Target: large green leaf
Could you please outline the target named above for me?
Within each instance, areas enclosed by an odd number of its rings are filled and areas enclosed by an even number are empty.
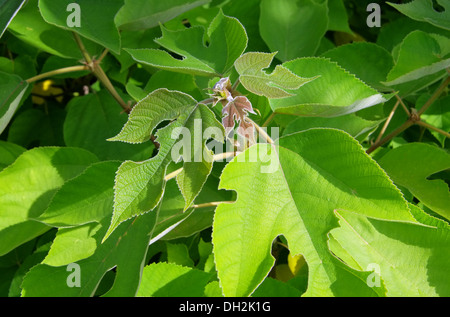
[[[12,20],[25,2],[25,0],[4,0],[0,1],[0,38],[1,38],[6,29]]]
[[[222,125],[216,119],[213,112],[204,105],[199,103],[190,96],[184,93],[162,89],[157,89],[139,102],[133,109],[126,124],[120,133],[109,140],[136,143],[147,141],[154,130],[163,120],[176,120],[156,132],[156,140],[160,145],[158,154],[149,160],[142,162],[125,161],[119,168],[116,178],[113,218],[105,239],[124,220],[152,210],[158,203],[163,195],[165,184],[164,178],[168,164],[172,161],[183,159],[185,165],[190,165],[176,178],[186,201],[186,208],[190,205],[201,189],[212,168],[211,158],[207,159],[210,154],[204,152],[204,145],[203,134],[207,128],[215,128],[221,130],[221,136],[216,134],[214,138],[219,142],[223,142],[224,130]],[[172,153],[175,145],[183,149],[183,153]]]
[[[48,23],[43,19],[39,11],[38,4],[38,0],[29,0],[22,8],[10,24],[8,29],[18,38],[22,41],[49,53],[55,55],[66,58],[80,59],[83,57],[75,41],[71,32],[62,29]],[[87,40],[84,43],[87,50],[93,55],[101,53],[101,46]],[[57,13],[62,15],[65,20],[69,12],[66,12],[66,7]]]
[[[387,75],[395,63],[390,53],[380,46],[376,44],[368,42],[355,42],[351,44],[342,45],[328,51],[321,55],[323,57],[329,58],[333,61],[337,62],[339,65],[353,74],[367,84],[376,89],[386,89],[386,87],[380,83],[386,80]]]
[[[306,78],[319,77],[291,92],[296,95],[287,98],[270,100],[271,107],[275,112],[280,113],[307,116],[333,117],[348,114],[387,101],[392,95],[383,95],[371,88],[341,67],[336,63],[324,58],[312,58],[300,58],[283,64],[282,65],[297,75]]]
[[[113,161],[107,161],[94,164],[89,167],[80,175],[66,182],[55,195],[48,207],[38,219],[42,222],[52,226],[63,227],[75,226],[93,222],[99,222],[105,217],[111,215],[113,208],[113,190],[115,173],[121,162]]]
[[[333,210],[346,210],[380,219],[415,222],[400,192],[375,162],[367,156],[359,144],[345,132],[329,129],[313,129],[280,138],[278,145],[257,144],[238,156],[226,166],[221,177],[220,188],[237,191],[236,203],[219,205],[216,210],[213,227],[213,240],[215,261],[221,286],[226,296],[249,296],[266,276],[275,262],[270,252],[273,239],[282,234],[287,240],[291,254],[303,254],[308,265],[309,283],[305,296],[359,296],[384,295],[383,287],[370,289],[366,284],[367,272],[358,272],[347,267],[330,253],[327,243],[327,232],[338,225]]]
[[[123,0],[99,0],[95,1],[85,0],[80,0],[76,2],[80,9],[80,27],[70,27],[67,23],[68,16],[72,13],[68,9],[70,4],[75,3],[71,0],[61,0],[56,2],[49,0],[39,0],[39,9],[45,21],[64,29],[76,32],[85,37],[108,48],[112,51],[118,54],[120,53],[120,35],[114,23],[114,18],[120,8],[123,4]]]
[[[450,230],[446,228],[436,228],[424,225],[379,220],[365,217],[348,212],[337,211],[340,227],[332,230],[331,234],[362,268],[378,266],[380,276],[385,284],[388,296],[406,297],[431,296],[450,296],[450,276],[447,272],[450,262],[448,254],[448,247],[450,243]]]
[[[0,255],[5,254],[19,245],[47,231],[50,227],[35,220],[47,207],[57,189],[63,185],[65,181],[80,174],[88,166],[98,160],[94,155],[82,149],[49,147],[47,148],[37,148],[23,153],[15,162],[0,173],[0,240],[4,242],[0,246]]]
[[[435,212],[450,220],[450,194],[448,185],[442,180],[436,179],[428,181],[428,177],[436,173],[450,168],[450,156],[447,152],[436,147],[422,143],[410,143],[394,149],[390,151],[379,160],[379,163],[392,179],[396,183],[406,188],[424,204]]]
[[[388,75],[385,84],[390,86],[412,81],[430,75],[440,72],[445,75],[445,68],[450,67],[450,39],[436,34],[428,34],[422,31],[413,31],[405,37],[399,48],[398,55],[394,66]]]
[[[204,289],[210,278],[209,274],[199,270],[170,263],[161,262],[152,264],[144,268],[142,279],[137,295],[141,297],[148,297],[152,296],[157,297],[200,297],[204,296]]]
[[[139,285],[142,272],[146,258],[146,254],[153,227],[155,223],[156,213],[150,213],[125,222],[121,224],[108,240],[103,243],[101,241],[108,227],[109,218],[103,218],[100,229],[94,224],[77,227],[66,230],[64,240],[61,235],[54,243],[58,243],[60,249],[71,239],[82,240],[82,244],[86,249],[72,253],[60,254],[60,257],[49,258],[43,261],[58,265],[60,266],[52,266],[48,264],[40,264],[32,268],[25,277],[22,287],[22,296],[37,297],[58,297],[93,296],[105,274],[115,267],[116,274],[113,286],[104,296],[120,297],[125,296],[131,297],[136,295]],[[75,263],[79,265],[80,281],[80,287],[69,287],[67,281],[71,272],[67,270],[67,262],[74,259],[78,255],[78,259],[82,258],[79,252],[83,252],[85,256],[94,249],[94,242],[97,247],[92,255]]]
[[[122,112],[112,96],[105,89],[97,93],[74,98],[67,105],[68,110],[66,118],[64,122],[64,139],[67,146],[71,146],[84,148],[94,153],[101,159],[116,159],[123,160],[128,159],[140,161],[150,157],[154,148],[151,143],[134,146],[129,144],[108,142],[107,139],[123,126],[127,120],[127,114]]]
[[[285,90],[293,90],[297,89],[304,84],[314,79],[315,78],[302,78],[296,75],[286,68],[281,65],[277,65],[271,74],[267,74],[262,70],[269,67],[276,53],[270,53],[250,52],[243,55],[236,60],[234,65],[239,75],[239,80],[246,89],[260,96],[265,96],[269,98],[283,98],[292,96],[293,95]]]
[[[443,12],[439,12],[434,9],[432,0],[414,0],[407,3],[402,4],[388,3],[402,13],[414,20],[427,22],[443,29],[450,30],[450,6],[448,1],[442,0],[437,0],[437,3],[444,8]]]
[[[20,103],[22,98],[26,91],[28,84],[19,77],[15,75],[0,72],[0,135],[8,124],[13,116]]]
[[[22,153],[26,151],[26,149],[20,146],[13,143],[7,142],[0,140],[0,171],[4,168],[13,163]]]
[[[133,0],[125,0],[125,4],[119,11],[115,17],[115,22],[119,29],[133,31],[152,28],[168,21],[187,11],[210,2],[212,0],[190,0],[181,2],[178,0],[171,0],[167,1],[153,0],[150,1],[146,0],[137,1]]]
[[[259,23],[261,35],[264,40],[272,51],[278,51],[277,58],[283,61],[291,60],[300,57],[314,55],[319,46],[321,40],[328,28],[328,10],[326,1],[319,2],[314,0],[263,0],[261,3],[261,13]],[[310,25],[314,25],[313,29]]]
[[[247,36],[244,27],[237,19],[225,16],[221,10],[208,27],[206,34],[202,26],[196,26],[180,30],[172,31],[162,26],[162,37],[154,40],[159,44],[166,49],[183,57],[181,60],[173,57],[167,52],[162,50],[146,49],[124,49],[138,62],[163,69],[190,74],[206,76],[221,76],[229,72],[234,62],[244,51],[247,45]],[[208,38],[208,46],[205,45],[206,37]]]

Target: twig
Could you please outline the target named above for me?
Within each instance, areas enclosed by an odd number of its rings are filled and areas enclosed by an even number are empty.
[[[220,204],[226,203],[229,204],[234,203],[234,201],[220,201],[216,202],[212,202],[200,204],[195,204],[191,206],[196,209],[200,208],[215,207],[219,205]]]
[[[384,134],[395,112],[398,107],[399,103],[400,105],[400,100],[398,100],[391,111],[382,128],[375,142],[375,143],[379,142],[382,137]]]
[[[450,82],[450,76],[448,76],[444,82],[439,86],[433,94],[422,107],[417,113],[419,116],[427,110],[431,105],[439,96]]]
[[[254,122],[254,121],[247,117],[246,120],[254,125],[254,126],[258,132],[261,137],[264,138],[265,141],[270,144],[274,144],[274,142],[266,132],[266,131]]]
[[[25,81],[28,83],[32,83],[45,78],[67,73],[72,72],[88,70],[90,70],[89,66],[83,65],[79,65],[75,66],[67,67],[47,72],[30,78]]]
[[[401,98],[397,95],[395,95],[395,96],[400,103],[402,107],[408,116],[409,118],[411,115],[411,113],[406,106]]]
[[[382,145],[387,142],[414,124],[415,123],[411,120],[408,120],[395,130],[389,134],[389,135],[377,142],[372,145],[366,152],[368,154],[369,154]]]
[[[267,127],[269,124],[277,114],[276,112],[272,112],[272,113],[266,120],[262,125],[262,127]]]
[[[431,125],[423,121],[419,121],[415,123],[423,127],[427,128],[431,130],[433,130],[447,137],[448,138],[450,138],[450,133],[446,132],[445,131]]]

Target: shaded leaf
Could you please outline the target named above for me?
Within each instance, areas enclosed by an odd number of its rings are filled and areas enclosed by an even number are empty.
[[[8,0],[10,1],[2,1],[0,4],[0,39],[12,20],[25,2],[25,0],[12,0],[14,1]]]
[[[450,30],[450,6],[448,2],[444,0],[437,0],[437,3],[444,8],[443,12],[439,12],[434,9],[432,0],[414,0],[403,4],[387,3],[395,8],[412,19],[419,21],[424,21],[434,25],[443,29]]]
[[[390,151],[379,160],[381,167],[385,170],[395,183],[405,187],[425,205],[445,218],[450,219],[450,194],[448,185],[442,180],[436,179],[432,180],[428,180],[429,176],[440,171],[445,170],[450,168],[450,155],[443,150],[427,144],[421,143],[409,143],[394,149]]]

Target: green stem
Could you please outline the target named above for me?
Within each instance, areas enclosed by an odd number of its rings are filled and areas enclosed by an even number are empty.
[[[128,105],[120,96],[101,67],[98,61],[94,61],[86,49],[80,37],[77,33],[73,32],[74,38],[86,62],[88,67],[92,70],[93,73],[98,79],[105,87],[124,110],[126,113],[130,113],[131,109]],[[101,56],[106,55],[105,53]]]
[[[28,83],[32,83],[45,78],[67,73],[79,71],[90,70],[89,66],[83,65],[79,65],[75,66],[67,67],[47,72],[30,78],[25,81]]]
[[[276,112],[272,112],[272,113],[266,120],[263,124],[262,127],[267,127],[273,119],[277,114]]]
[[[369,154],[382,145],[389,141],[396,136],[414,124],[415,123],[411,120],[408,120],[395,130],[385,137],[379,141],[374,143],[366,152],[368,154]]]
[[[427,128],[431,130],[433,130],[447,137],[448,138],[450,138],[450,133],[446,132],[445,131],[431,125],[423,121],[419,121],[415,123],[423,127]]]
[[[450,82],[450,76],[446,78],[446,79],[436,90],[433,94],[422,107],[417,113],[419,116],[427,110],[431,105],[440,95]]]
[[[226,203],[230,204],[235,202],[233,201],[219,201],[215,202],[212,202],[200,204],[194,205],[192,205],[192,207],[197,209],[198,208],[217,207],[220,204]]]
[[[246,118],[249,122],[253,124],[256,129],[261,137],[265,139],[266,142],[270,144],[274,144],[274,142],[266,132],[264,129],[263,129],[252,120],[250,118]]]

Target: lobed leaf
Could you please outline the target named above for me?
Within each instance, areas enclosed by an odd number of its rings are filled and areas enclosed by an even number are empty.
[[[149,29],[159,25],[160,23],[164,23],[180,15],[185,12],[202,5],[209,3],[212,0],[190,0],[181,2],[178,0],[170,0],[166,1],[152,0],[151,1],[145,0],[138,1],[132,0],[125,0],[125,3],[118,12],[114,19],[115,23],[120,30],[133,31]]]
[[[402,13],[414,20],[427,22],[438,27],[448,30],[450,30],[450,6],[448,2],[443,0],[437,0],[437,3],[444,8],[443,12],[439,12],[434,9],[432,0],[414,0],[410,2],[402,4],[388,3]]]
[[[340,227],[332,230],[331,234],[362,268],[366,268],[375,265],[379,267],[379,276],[386,285],[387,296],[397,297],[438,296],[450,296],[450,276],[446,273],[446,269],[450,264],[450,260],[448,256],[448,246],[450,242],[450,229],[436,228],[419,224],[393,222],[370,218],[348,212],[337,211]]]
[[[338,225],[333,210],[347,210],[370,217],[399,221],[415,222],[400,192],[376,163],[367,156],[359,144],[345,132],[329,129],[312,129],[280,138],[278,145],[257,144],[238,156],[225,167],[221,177],[220,188],[237,191],[237,201],[231,204],[220,204],[216,210],[213,227],[213,240],[215,261],[222,290],[226,296],[249,296],[266,277],[274,263],[270,250],[273,240],[281,234],[287,239],[291,255],[303,254],[308,265],[309,283],[305,296],[383,296],[385,291],[382,285],[378,288],[371,288],[366,285],[367,272],[356,271],[344,265],[330,253],[327,243],[327,233]]]
[[[167,52],[162,50],[148,49],[125,49],[136,61],[148,65],[167,70],[202,76],[219,77],[229,72],[234,62],[244,51],[247,45],[247,36],[244,27],[237,19],[225,16],[221,10],[210,24],[205,35],[203,27],[197,26],[180,30],[171,31],[162,26],[162,37],[154,40],[159,44],[166,49],[183,57],[181,60],[173,57]],[[206,35],[208,38],[208,46],[205,45]]]
[[[301,58],[282,64],[288,69],[298,76],[309,78],[318,77],[312,81],[293,91],[294,96],[281,99],[271,99],[270,103],[273,110],[278,113],[306,116],[335,117],[351,113],[385,102],[394,95],[382,95],[372,88],[369,87],[337,64],[327,59],[313,57],[311,58]]]
[[[247,90],[260,96],[265,96],[269,98],[284,98],[294,95],[285,90],[294,90],[299,88],[304,84],[316,78],[302,78],[296,75],[286,68],[278,64],[270,75],[262,70],[269,67],[276,53],[268,53],[250,52],[243,55],[236,60],[234,65],[239,75],[239,79],[242,84]]]
[[[215,128],[223,131],[223,127],[215,118],[214,113],[204,105],[200,104],[188,95],[180,92],[163,89],[158,89],[149,95],[135,106],[130,114],[128,122],[117,136],[109,140],[129,142],[142,142],[149,139],[151,133],[162,120],[176,120],[156,132],[156,140],[160,145],[158,154],[151,159],[141,162],[125,161],[118,169],[115,182],[114,210],[111,225],[105,237],[105,240],[117,226],[126,219],[148,212],[155,208],[164,193],[166,168],[171,161],[177,161],[182,158],[186,164],[195,166],[194,172],[182,173],[177,180],[181,190],[186,200],[186,208],[190,205],[201,189],[212,168],[211,161],[205,162],[203,134],[207,128]],[[184,136],[180,147],[183,148],[183,154],[175,154],[173,149],[175,145],[179,146],[178,140],[180,136]],[[215,135],[216,141],[223,142],[223,132],[222,136]],[[188,136],[183,135],[187,132]]]

